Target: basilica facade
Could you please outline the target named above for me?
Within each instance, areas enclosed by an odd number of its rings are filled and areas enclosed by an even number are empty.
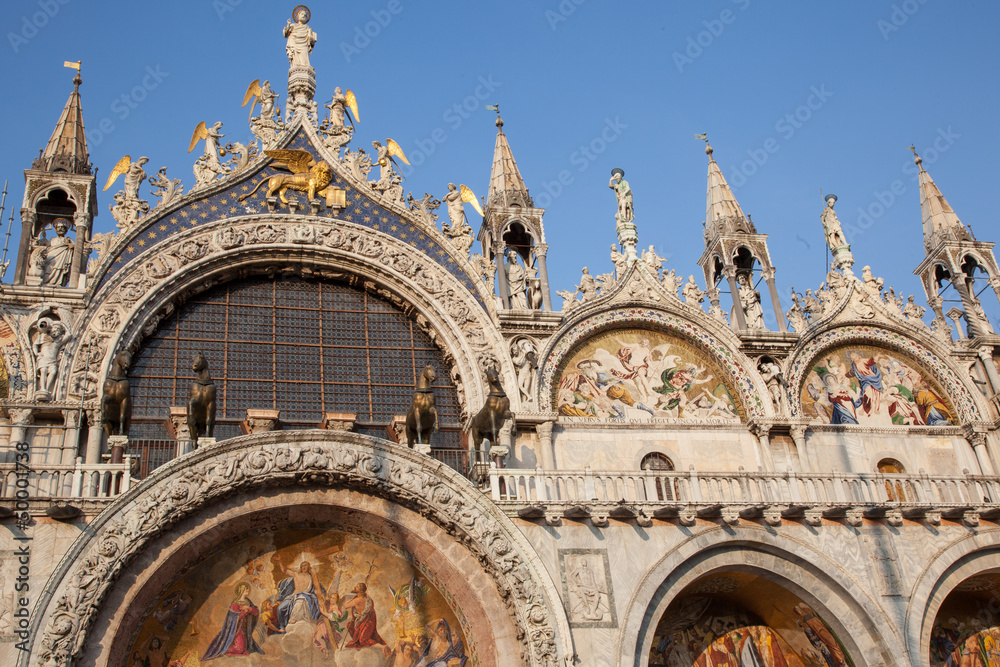
[[[499,114],[489,189],[482,201],[463,184],[449,184],[441,198],[404,192],[399,165],[408,159],[398,142],[357,140],[357,100],[351,90],[316,91],[310,10],[300,5],[282,31],[289,63],[287,97],[256,81],[247,89],[252,141],[222,143],[221,122],[194,129],[194,186],[125,156],[99,184],[87,150],[78,75],[45,151],[26,169],[17,261],[0,290],[0,467],[0,663],[7,665],[360,665],[414,667],[786,665],[809,667],[1000,664],[1000,342],[979,301],[1000,297],[1000,275],[990,242],[975,240],[916,156],[926,257],[914,259],[927,306],[885,287],[874,266],[857,267],[830,194],[817,212],[833,261],[825,281],[782,311],[766,235],[744,214],[706,144],[708,178],[702,278],[678,276],[650,246],[642,250],[625,171],[611,174],[616,238],[605,270],[584,270],[575,292],[550,289],[544,218],[524,183]],[[93,233],[98,205],[109,207],[117,230]],[[773,309],[777,330],[766,328],[764,309]]]

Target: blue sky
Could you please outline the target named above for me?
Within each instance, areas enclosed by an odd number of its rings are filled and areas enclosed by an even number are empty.
[[[361,119],[353,145],[369,148],[372,140],[396,139],[415,165],[403,185],[416,194],[444,195],[448,182],[462,183],[485,195],[496,131],[486,104],[500,103],[508,138],[536,205],[544,205],[551,289],[573,289],[585,264],[596,274],[612,270],[607,248],[614,240],[614,195],[606,186],[612,167],[623,167],[633,188],[640,247],[653,244],[679,274],[702,276],[696,262],[702,251],[707,159],[694,133],[708,132],[715,154],[741,205],[768,239],[780,293],[819,286],[825,272],[821,190],[839,195],[838,210],[859,267],[868,264],[898,290],[926,301],[913,270],[923,257],[919,198],[909,145],[915,143],[927,168],[961,219],[983,240],[1000,240],[993,194],[1000,144],[996,69],[1000,64],[1000,3],[925,1],[811,3],[746,0],[599,3],[592,0],[508,0],[504,2],[369,1],[312,4],[312,27],[320,36],[312,56],[321,102],[339,85],[357,93]],[[164,165],[190,189],[194,156],[185,151],[197,123],[223,121],[227,140],[252,140],[241,98],[252,79],[270,79],[283,109],[287,62],[281,30],[295,3],[229,0],[160,3],[9,0],[0,5],[3,115],[7,136],[0,158],[0,178],[11,180],[7,206],[21,206],[23,171],[46,143],[72,85],[64,60],[83,60],[83,105],[92,162],[100,168],[99,189],[121,155],[149,156],[148,173]],[[96,232],[113,229],[108,192],[101,197]],[[1000,327],[1000,306],[989,291],[982,298],[995,327]]]

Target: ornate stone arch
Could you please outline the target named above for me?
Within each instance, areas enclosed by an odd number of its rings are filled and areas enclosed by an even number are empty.
[[[975,392],[971,391],[961,376],[947,361],[948,354],[936,348],[937,344],[930,340],[919,342],[909,333],[883,323],[858,323],[849,321],[815,332],[811,331],[800,341],[787,363],[789,385],[793,390],[790,397],[790,408],[793,416],[800,414],[802,385],[814,363],[826,350],[849,343],[863,343],[885,348],[902,354],[927,371],[942,387],[955,407],[962,424],[985,421],[983,415],[988,414],[988,409]]]
[[[713,527],[687,539],[668,553],[642,577],[626,605],[616,643],[617,667],[643,667],[651,646],[656,624],[674,598],[687,586],[706,574],[728,570],[736,570],[756,574],[788,589],[823,615],[841,637],[858,666],[895,664],[895,657],[902,655],[902,642],[891,630],[893,624],[874,600],[864,594],[865,587],[834,561],[805,542],[758,527]]]
[[[986,571],[1000,569],[1000,528],[979,530],[972,534],[956,540],[936,554],[916,579],[909,599],[904,630],[907,649],[917,664],[929,664],[929,650],[932,627],[942,603],[958,584],[969,577]]]
[[[311,216],[264,215],[232,218],[192,228],[171,237],[172,244],[160,244],[135,258],[99,290],[75,338],[65,392],[78,397],[85,386],[87,397],[93,397],[109,367],[115,350],[137,347],[142,336],[152,331],[186,294],[201,291],[240,272],[292,272],[334,276],[354,275],[365,289],[381,292],[406,309],[412,309],[418,322],[453,361],[460,382],[464,383],[464,410],[476,410],[484,397],[481,367],[495,363],[508,380],[515,375],[507,353],[497,354],[504,344],[489,315],[457,279],[420,252],[389,235],[343,221]]]
[[[727,375],[727,380],[736,390],[744,406],[748,420],[768,417],[773,414],[773,406],[767,395],[765,384],[754,365],[739,350],[739,342],[733,333],[714,322],[703,325],[669,310],[662,304],[653,305],[649,302],[633,302],[623,301],[591,309],[581,308],[553,337],[539,358],[544,360],[539,366],[539,402],[541,411],[550,411],[553,405],[554,381],[568,355],[583,341],[602,331],[628,326],[656,329],[677,336],[706,351]]]
[[[117,580],[154,540],[174,525],[235,494],[290,484],[308,488],[350,488],[416,511],[466,547],[497,586],[497,595],[504,600],[509,617],[494,637],[506,646],[519,645],[523,665],[556,666],[572,654],[568,623],[556,587],[527,540],[501,511],[465,478],[435,460],[393,443],[363,435],[330,431],[292,431],[243,436],[203,448],[160,467],[151,477],[121,496],[88,527],[56,567],[35,608],[31,626],[31,651],[21,654],[19,664],[69,665],[80,659],[89,643],[109,634],[108,624],[94,624]]]

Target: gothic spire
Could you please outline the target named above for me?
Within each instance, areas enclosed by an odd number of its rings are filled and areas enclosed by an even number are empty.
[[[498,129],[487,198],[487,206],[499,206],[503,207],[514,206],[533,208],[533,203],[519,171],[506,137],[502,129],[504,123],[498,113],[497,119],[495,123]]]
[[[69,97],[45,149],[40,157],[36,159],[33,168],[48,171],[62,171],[80,174],[91,174],[91,169],[86,142],[79,88],[82,81],[77,63],[77,71],[73,80],[74,88]]]
[[[706,142],[705,151],[709,158],[708,173],[707,200],[705,228],[706,241],[720,234],[739,232],[755,234],[756,230],[743,212],[713,156],[713,149],[708,142],[707,137],[702,136]]]
[[[972,240],[968,231],[959,219],[929,174],[922,166],[922,160],[916,152],[915,148],[911,146],[915,157],[914,161],[920,171],[918,175],[923,223],[923,229],[925,248],[929,250],[942,240],[948,238],[959,240]]]

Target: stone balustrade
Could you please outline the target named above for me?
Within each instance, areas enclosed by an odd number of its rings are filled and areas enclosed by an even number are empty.
[[[603,526],[611,518],[649,524],[653,518],[675,519],[689,525],[697,518],[722,519],[727,522],[761,518],[775,526],[785,517],[818,526],[824,519],[843,519],[856,526],[863,518],[884,519],[896,526],[905,518],[939,524],[942,516],[976,526],[981,518],[1000,518],[1000,477],[967,475],[933,476],[918,474],[797,473],[666,471],[626,471],[493,469],[489,470],[491,497],[511,515],[557,523],[563,518],[586,519]]]
[[[125,456],[121,464],[104,463],[96,464],[85,464],[82,458],[77,458],[75,464],[30,464],[0,463],[0,501],[18,499],[18,490],[27,491],[29,500],[46,499],[76,499],[109,500],[128,490],[133,482],[130,473],[132,462],[130,456]]]

